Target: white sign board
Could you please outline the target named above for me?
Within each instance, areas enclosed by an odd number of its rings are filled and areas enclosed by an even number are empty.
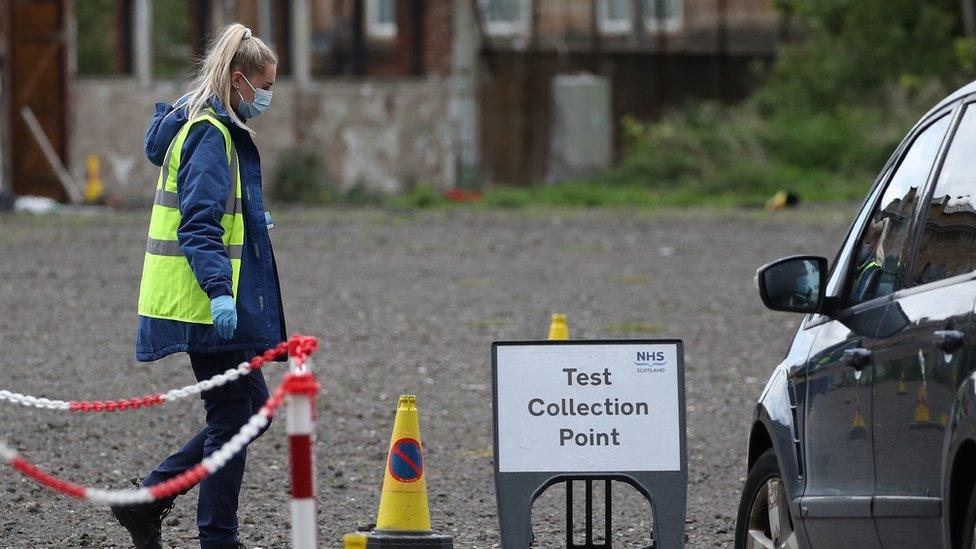
[[[681,418],[679,406],[683,398],[683,383],[679,383],[678,343],[605,343],[601,344],[499,344],[496,348],[496,414],[498,472],[548,472],[681,471]]]

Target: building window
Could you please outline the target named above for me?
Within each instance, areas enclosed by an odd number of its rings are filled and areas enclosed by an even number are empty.
[[[531,13],[529,0],[478,0],[481,10],[486,31],[489,35],[502,36],[523,35],[529,33]]]
[[[368,0],[367,5],[367,32],[371,38],[390,39],[395,37],[397,32],[396,17],[396,0]]]
[[[599,0],[598,7],[598,13],[599,27],[602,32],[610,34],[623,34],[628,33],[632,30],[631,0]]]
[[[644,0],[644,9],[645,27],[648,32],[672,31],[679,29],[682,23],[684,9],[683,0]]]

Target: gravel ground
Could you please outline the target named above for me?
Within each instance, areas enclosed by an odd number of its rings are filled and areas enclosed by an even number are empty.
[[[274,237],[290,330],[320,336],[322,347],[317,365],[325,391],[320,399],[317,453],[322,547],[339,547],[341,534],[373,522],[397,394],[416,393],[420,400],[433,522],[438,530],[453,534],[458,548],[498,547],[491,460],[490,343],[495,339],[544,338],[551,312],[567,312],[573,337],[681,337],[686,345],[689,469],[688,547],[731,547],[738,492],[744,480],[745,445],[752,405],[768,373],[785,351],[799,317],[764,310],[751,280],[757,265],[788,254],[810,252],[832,256],[853,212],[852,205],[782,213],[690,211],[633,214],[628,212],[404,213],[380,211],[281,211]],[[194,381],[185,356],[175,356],[148,366],[133,361],[134,315],[147,219],[136,213],[108,216],[0,217],[0,357],[1,388],[54,398],[107,399],[167,389]],[[193,399],[152,411],[79,417],[0,404],[0,434],[43,468],[86,485],[121,488],[129,477],[142,475],[202,426],[202,406]],[[0,470],[0,547],[126,547],[127,537],[107,512],[45,491],[7,471]],[[242,540],[252,547],[288,546],[287,452],[282,421],[251,447],[240,515]],[[619,547],[635,547],[648,540],[649,508],[628,488],[620,488],[614,519],[614,540]],[[564,538],[561,488],[548,491],[537,504],[534,522],[538,547],[560,547]],[[195,496],[181,498],[165,527],[165,538],[171,547],[195,546]],[[281,366],[271,366],[269,385],[281,380]]]

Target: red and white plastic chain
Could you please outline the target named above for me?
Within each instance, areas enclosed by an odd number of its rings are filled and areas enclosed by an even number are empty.
[[[100,505],[120,506],[141,504],[168,498],[188,489],[219,470],[251,441],[268,425],[276,410],[282,403],[286,394],[297,393],[318,393],[319,387],[312,374],[307,372],[298,374],[288,373],[261,409],[226,443],[196,466],[167,481],[151,487],[144,487],[133,490],[107,490],[83,487],[53,476],[19,456],[18,452],[0,440],[0,459],[8,463],[15,469],[43,485],[69,496]],[[293,337],[288,346],[288,350],[296,364],[303,365],[307,357],[318,348],[315,338],[306,338],[293,344]],[[265,354],[265,361],[273,360],[273,356]]]
[[[248,443],[255,438],[260,430],[267,425],[284,398],[286,390],[286,382],[283,382],[265,404],[229,441],[199,464],[183,473],[163,483],[149,487],[143,487],[133,490],[107,490],[80,486],[58,478],[43,471],[20,456],[16,451],[0,440],[0,457],[21,473],[43,485],[69,496],[99,505],[122,506],[148,503],[170,497],[190,488],[221,468]]]
[[[0,389],[0,400],[31,407],[55,410],[78,412],[112,412],[156,406],[191,396],[224,385],[260,368],[265,364],[287,354],[299,365],[304,363],[305,358],[317,350],[317,340],[313,337],[309,337],[296,334],[288,340],[241,364],[209,379],[164,393],[155,394],[132,398],[103,401],[65,401],[27,395]]]

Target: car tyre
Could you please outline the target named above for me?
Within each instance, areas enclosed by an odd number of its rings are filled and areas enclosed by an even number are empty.
[[[798,549],[798,544],[781,475],[774,451],[770,448],[758,458],[749,473],[741,497],[736,524],[735,549]]]
[[[965,521],[963,525],[964,529],[962,534],[962,543],[958,546],[963,549],[976,548],[976,490],[974,490],[970,498],[965,517]]]

